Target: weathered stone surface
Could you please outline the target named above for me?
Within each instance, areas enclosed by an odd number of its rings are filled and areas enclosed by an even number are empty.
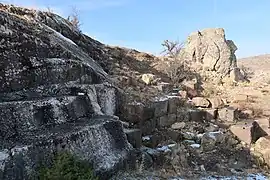
[[[176,96],[174,97],[175,96],[170,96],[168,100],[168,113],[171,114],[175,114],[177,113],[177,109],[180,104],[180,98]]]
[[[217,109],[215,108],[220,108],[224,107],[224,103],[221,97],[216,97],[212,98],[207,99],[209,100],[211,105],[210,104],[211,108]]]
[[[126,105],[124,105],[122,112],[122,116],[127,120],[125,121],[136,123],[142,122],[141,123],[146,120],[148,120],[154,117],[154,108],[147,107],[141,103],[130,103]]]
[[[225,39],[225,33],[223,28],[219,28],[207,29],[199,31],[193,33],[189,36],[182,55],[187,59],[194,62],[201,63],[205,70],[216,71],[224,76],[229,75],[231,68],[236,67],[236,57],[234,53],[237,49],[233,41]]]
[[[206,118],[206,112],[202,110],[192,109],[194,110],[189,110],[189,119],[190,121],[203,122]]]
[[[235,67],[231,70],[230,75],[230,79],[235,82],[242,82],[247,80],[244,75],[241,71],[240,68],[236,67]]]
[[[146,135],[153,132],[157,127],[157,118],[153,118],[153,119],[148,120],[141,123],[140,129],[142,130],[142,134]]]
[[[176,114],[170,114],[163,116],[158,119],[158,127],[162,128],[163,127],[168,127],[172,125],[172,124],[176,122],[177,119]]]
[[[230,126],[230,130],[238,139],[247,144],[255,143],[259,138],[265,136],[270,135],[270,129],[268,128],[269,124],[268,119],[258,119],[256,120],[256,124],[254,124],[254,121],[249,120],[250,121],[240,122],[235,125]]]
[[[12,147],[4,142],[1,143],[1,154],[5,155],[0,169],[2,177],[3,180],[27,179],[35,177],[39,163],[42,162],[46,164],[50,163],[52,156],[52,152],[55,152],[65,150],[69,151],[82,159],[85,159],[92,163],[95,171],[102,179],[107,178],[116,172],[119,168],[123,168],[125,160],[127,160],[131,152],[132,148],[125,137],[126,137],[123,131],[121,123],[118,121],[112,120],[108,117],[103,117],[101,116],[96,119],[82,121],[79,123],[74,124],[67,123],[48,129],[40,129],[38,132],[39,136],[35,136],[35,132],[33,131],[26,136],[20,137],[20,140],[16,142]]]
[[[152,83],[155,79],[155,75],[151,74],[143,74],[142,77],[142,81],[146,84],[148,85]]]
[[[177,113],[177,121],[180,122],[185,121],[189,121],[190,119],[190,114],[189,109],[185,108],[178,108]]]
[[[199,107],[208,108],[210,105],[210,103],[206,98],[202,97],[195,97],[192,99],[192,103],[193,103],[195,107]]]
[[[253,152],[258,159],[263,161],[263,165],[264,163],[270,167],[270,136],[264,136],[266,137],[262,137],[257,140],[254,147],[254,152]]]
[[[133,145],[134,148],[140,148],[142,144],[142,134],[140,129],[124,129],[125,134],[127,135],[127,140],[128,138],[129,144],[130,142],[132,146]]]
[[[177,122],[173,124],[172,124],[171,128],[175,130],[178,130],[184,128],[186,124],[185,122]]]
[[[225,121],[232,122],[236,120],[237,116],[237,112],[235,108],[231,107],[226,107],[224,108],[223,108],[219,110],[218,111],[218,118],[223,121]]]
[[[168,111],[168,98],[163,98],[159,99],[155,101],[151,104],[151,108],[155,109],[154,110],[154,117],[160,117],[166,115]]]
[[[222,132],[218,131],[216,132],[211,132],[205,133],[202,137],[201,142],[201,146],[204,152],[205,151],[210,151],[214,149],[215,149],[215,147],[217,143],[221,143],[224,142],[225,138],[225,137]]]
[[[182,136],[181,132],[173,129],[168,129],[167,133],[171,140],[177,142],[180,140],[181,140]]]
[[[206,113],[206,120],[209,121],[214,120],[212,119],[217,119],[218,114],[218,110],[216,109],[204,109],[204,110]]]
[[[0,151],[4,160],[1,159],[0,178],[5,180],[28,179],[31,172],[35,174],[39,161],[49,162],[53,153],[63,148],[83,159],[88,160],[93,166],[94,170],[102,179],[106,179],[124,166],[124,162],[129,159],[129,154],[133,149],[128,142],[121,123],[114,115],[119,111],[118,96],[118,89],[112,85],[108,75],[92,57],[100,60],[96,52],[103,57],[104,53],[96,48],[97,43],[102,48],[102,44],[95,41],[76,30],[68,20],[49,12],[44,12],[11,6],[5,6],[0,3],[0,55],[1,59],[0,64]]]
[[[187,96],[187,91],[181,90],[178,92],[181,97],[185,99],[189,96]]]
[[[161,91],[165,93],[167,93],[171,91],[172,88],[173,90],[173,85],[172,85],[169,83],[162,82],[157,84],[157,88]]]

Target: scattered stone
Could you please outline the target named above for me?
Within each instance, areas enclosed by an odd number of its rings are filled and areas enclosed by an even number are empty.
[[[236,120],[237,114],[237,110],[235,108],[231,107],[227,107],[223,108],[219,110],[218,111],[218,118],[223,121],[234,122]]]
[[[164,127],[168,127],[172,125],[172,124],[176,122],[177,119],[176,114],[170,114],[163,116],[158,119],[158,127],[162,128]]]
[[[188,121],[190,120],[190,114],[189,109],[185,108],[178,108],[177,111],[177,122]]]
[[[188,95],[187,97],[187,91],[180,90],[179,92],[178,90],[178,93],[182,98],[187,99]]]
[[[154,110],[151,108],[146,107],[141,103],[129,103],[123,107],[123,115],[128,122],[133,123],[137,123],[145,120],[150,119],[153,117],[154,117]]]
[[[217,109],[215,108],[220,108],[224,107],[224,103],[222,99],[223,98],[218,97],[207,99],[210,101],[211,107],[212,108]]]
[[[183,138],[187,140],[192,140],[196,139],[196,135],[194,133],[190,132],[183,132]]]
[[[142,137],[141,130],[139,129],[124,129],[124,131],[127,136],[127,138],[130,144],[135,148],[140,148],[142,144]]]
[[[174,86],[169,83],[161,82],[157,84],[157,86],[158,90],[164,93],[166,93],[170,92],[170,91],[173,87]]]
[[[171,114],[175,114],[177,113],[177,109],[180,104],[180,98],[177,96],[169,96],[168,99],[169,97],[168,102],[168,113]]]
[[[182,135],[181,132],[180,132],[176,130],[170,129],[169,128],[167,132],[170,139],[176,142],[180,141],[182,139]]]
[[[206,112],[202,110],[198,109],[192,109],[188,111],[189,113],[189,121],[202,122],[206,119]]]
[[[173,124],[172,124],[171,128],[176,130],[183,129],[185,127],[186,123],[184,122],[177,122]]]
[[[157,120],[156,118],[152,118],[152,119],[144,121],[140,124],[140,129],[142,130],[142,134],[144,135],[154,132],[157,127],[158,123],[157,125]]]
[[[247,109],[245,110],[240,112],[240,118],[248,118],[252,117],[253,113],[253,111],[249,109]]]
[[[143,74],[142,76],[142,80],[145,84],[149,85],[154,81],[155,77],[155,75],[151,74]]]
[[[189,145],[193,148],[196,148],[197,149],[201,147],[201,145],[196,143]]]
[[[218,110],[216,109],[204,109],[204,110],[206,113],[206,119],[207,121],[216,120],[218,115]]]
[[[166,115],[168,111],[168,98],[161,98],[153,102],[151,106],[154,110],[154,117],[160,117]]]
[[[257,158],[261,159],[262,161],[263,159],[263,163],[267,164],[270,168],[270,136],[264,136],[266,137],[262,137],[257,140],[254,147],[254,152],[253,152]]]
[[[192,102],[196,108],[197,107],[208,108],[210,105],[210,103],[206,98],[202,97],[194,97],[192,100]]]
[[[225,139],[225,137],[223,133],[219,131],[217,132],[211,132],[205,133],[202,137],[201,141],[201,145],[203,149],[203,151],[210,151],[215,149],[216,145],[216,143],[223,143]]]

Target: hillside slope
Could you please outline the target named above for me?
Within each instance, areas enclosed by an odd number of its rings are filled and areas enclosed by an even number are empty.
[[[248,68],[251,73],[251,81],[259,83],[270,83],[270,54],[263,54],[265,55],[261,55],[244,58],[238,60],[238,65],[241,66]]]

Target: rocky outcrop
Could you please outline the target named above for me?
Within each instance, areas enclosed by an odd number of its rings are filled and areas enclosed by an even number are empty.
[[[252,152],[253,152],[253,153],[261,165],[265,165],[269,167],[270,167],[270,145],[269,147],[270,140],[270,136],[266,136],[264,137],[260,137],[256,142]]]
[[[116,117],[120,95],[118,89],[112,85],[107,74],[99,64],[91,57],[102,58],[92,54],[98,51],[97,42],[79,32],[66,20],[57,15],[51,13],[32,10],[11,6],[0,5],[0,93],[0,179],[8,180],[36,178],[38,168],[40,163],[50,164],[53,153],[63,150],[67,150],[82,159],[86,159],[93,165],[95,173],[105,180],[119,170],[125,167],[125,163],[130,159],[130,153],[134,149],[129,144],[121,123]]]
[[[195,62],[202,65],[202,68],[205,70],[214,71],[218,73],[223,77],[229,75],[232,70],[237,67],[236,60],[235,52],[237,49],[236,45],[230,40],[226,40],[225,33],[224,29],[220,28],[214,28],[212,29],[206,29],[192,33],[188,38],[184,48],[182,56],[189,61],[194,63]]]

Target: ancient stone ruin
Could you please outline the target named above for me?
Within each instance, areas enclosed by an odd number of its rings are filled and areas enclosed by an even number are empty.
[[[74,42],[59,33],[65,31],[72,31],[82,37],[67,21],[57,15],[10,6],[0,4],[0,26],[1,48],[0,55],[1,59],[0,66],[0,166],[0,180],[29,179],[36,176],[38,166],[40,162],[49,162],[54,151],[67,150],[79,157],[92,163],[96,174],[105,180],[119,169],[124,168],[124,164],[130,159],[130,152],[134,149],[128,142],[122,127],[122,123],[114,116],[118,109],[118,90],[110,82],[106,73],[93,59]],[[52,25],[59,24],[57,28]]]
[[[155,62],[161,59],[148,54],[124,48],[107,46],[83,34],[66,19],[50,12],[45,12],[7,5],[0,4],[0,161],[0,180],[6,180],[37,179],[41,163],[50,166],[56,152],[67,151],[80,159],[85,160],[93,167],[94,173],[101,179],[122,179],[126,178],[141,179],[147,178],[164,179],[184,177],[194,179],[206,176],[229,176],[236,175],[242,178],[246,176],[248,172],[257,172],[258,168],[254,166],[252,157],[242,142],[250,143],[251,139],[246,139],[237,134],[243,126],[233,124],[238,120],[239,112],[220,97],[203,97],[196,93],[190,96],[188,90],[176,88],[169,82],[162,72],[155,68]],[[225,40],[224,29],[207,29],[190,35],[182,55],[189,60],[200,65],[202,70],[216,73],[222,77],[234,77],[235,81],[241,81],[234,53],[237,48],[231,40]],[[269,164],[269,148],[262,152],[264,145],[270,141],[264,134],[256,137],[257,143],[253,151]],[[253,133],[250,127],[242,130],[251,137]],[[114,80],[115,76],[123,81],[117,84]],[[133,99],[136,95],[140,96],[140,101]],[[196,91],[193,83],[190,91]]]

